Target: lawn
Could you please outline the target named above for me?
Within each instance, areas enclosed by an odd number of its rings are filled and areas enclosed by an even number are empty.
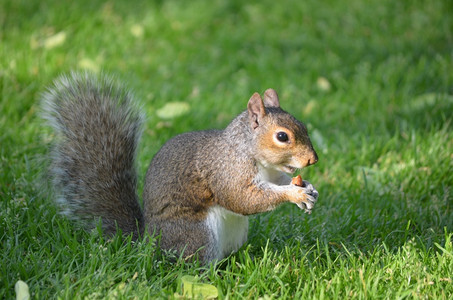
[[[233,1],[102,1],[4,0],[0,2],[0,253],[0,299],[15,298],[14,284],[19,280],[25,281],[34,299],[65,298],[178,298],[181,293],[181,278],[186,275],[197,276],[199,281],[217,287],[220,299],[350,299],[451,299],[453,292],[453,7],[452,1],[333,0]],[[85,232],[60,214],[45,190],[45,155],[53,136],[40,117],[40,96],[56,77],[72,70],[86,70],[111,74],[132,90],[147,116],[138,159],[140,191],[149,161],[167,139],[185,131],[224,127],[245,108],[250,95],[272,87],[279,93],[282,106],[306,124],[319,157],[317,164],[301,171],[301,176],[314,184],[321,195],[312,215],[305,214],[294,205],[286,204],[271,212],[250,217],[249,239],[244,247],[218,264],[206,266],[181,260],[173,263],[151,243],[131,241],[125,237],[103,238],[99,231]],[[165,116],[165,104],[174,101],[185,108],[179,115]]]

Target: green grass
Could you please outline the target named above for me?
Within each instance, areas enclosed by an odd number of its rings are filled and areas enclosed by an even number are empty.
[[[175,1],[39,1],[5,0],[0,3],[0,213],[0,299],[15,298],[14,285],[19,278],[28,284],[33,298],[167,298],[181,292],[178,278],[184,275],[198,275],[201,281],[219,287],[220,298],[391,299],[411,298],[446,299],[453,297],[453,133],[453,22],[451,1],[393,1],[389,0],[349,1]],[[272,212],[252,217],[248,242],[241,250],[218,265],[203,267],[196,263],[171,262],[151,243],[133,243],[119,236],[106,240],[97,232],[84,232],[60,215],[42,190],[42,155],[46,153],[51,135],[39,117],[39,94],[60,74],[84,68],[112,74],[133,90],[148,116],[139,154],[140,187],[150,159],[168,138],[184,131],[223,127],[244,108],[251,93],[272,87],[279,92],[283,107],[307,124],[320,162],[302,172],[302,176],[312,182],[321,194],[313,215],[303,214],[296,206],[284,205]],[[190,105],[190,113],[172,120],[160,120],[155,111],[169,101],[184,101]],[[323,89],[318,78],[326,78],[331,88]]]

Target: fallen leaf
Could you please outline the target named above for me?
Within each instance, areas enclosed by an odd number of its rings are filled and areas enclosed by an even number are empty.
[[[316,101],[312,100],[310,100],[305,106],[303,110],[304,115],[310,115],[315,108],[316,106]]]
[[[210,284],[203,283],[199,283],[197,277],[185,275],[181,279],[183,286],[183,297],[191,299],[214,299],[218,297],[218,289],[214,286]]]
[[[26,300],[30,299],[29,288],[27,284],[24,281],[18,280],[15,285],[16,299],[17,300]]]
[[[131,25],[130,31],[133,36],[137,38],[142,38],[144,34],[144,30],[143,26],[136,24],[132,26]]]
[[[138,276],[138,272],[135,272],[132,278],[132,280],[135,280]]]
[[[65,42],[66,38],[66,33],[62,31],[63,32],[59,32],[54,35],[51,36],[44,40],[43,44],[45,49],[51,49],[61,45]]]
[[[82,58],[78,63],[79,68],[91,71],[97,73],[98,73],[100,69],[99,64],[92,60],[87,58]]]
[[[183,115],[189,112],[190,110],[190,106],[188,103],[184,102],[168,102],[161,108],[156,111],[157,116],[161,118],[162,119],[172,119]]]
[[[331,89],[331,85],[329,81],[324,77],[319,77],[317,80],[317,86],[320,90],[325,91],[329,91]]]

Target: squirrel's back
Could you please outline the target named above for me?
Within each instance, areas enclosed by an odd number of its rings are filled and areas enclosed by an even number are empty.
[[[95,219],[101,217],[104,233],[114,233],[118,227],[126,234],[133,233],[135,237],[143,226],[143,215],[139,205],[137,193],[137,177],[135,167],[136,148],[141,134],[142,117],[128,92],[120,88],[108,78],[99,78],[94,75],[73,73],[69,76],[63,76],[56,80],[53,86],[43,96],[43,104],[44,116],[55,131],[56,139],[51,155],[51,165],[50,172],[58,201],[67,215],[76,219],[85,221],[92,226]]]

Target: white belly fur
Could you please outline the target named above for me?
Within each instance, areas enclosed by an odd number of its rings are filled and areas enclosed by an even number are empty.
[[[219,206],[212,206],[209,210],[206,220],[206,225],[210,230],[212,232],[218,246],[216,259],[221,259],[238,250],[247,240],[248,228],[248,218],[249,217],[237,214]]]

